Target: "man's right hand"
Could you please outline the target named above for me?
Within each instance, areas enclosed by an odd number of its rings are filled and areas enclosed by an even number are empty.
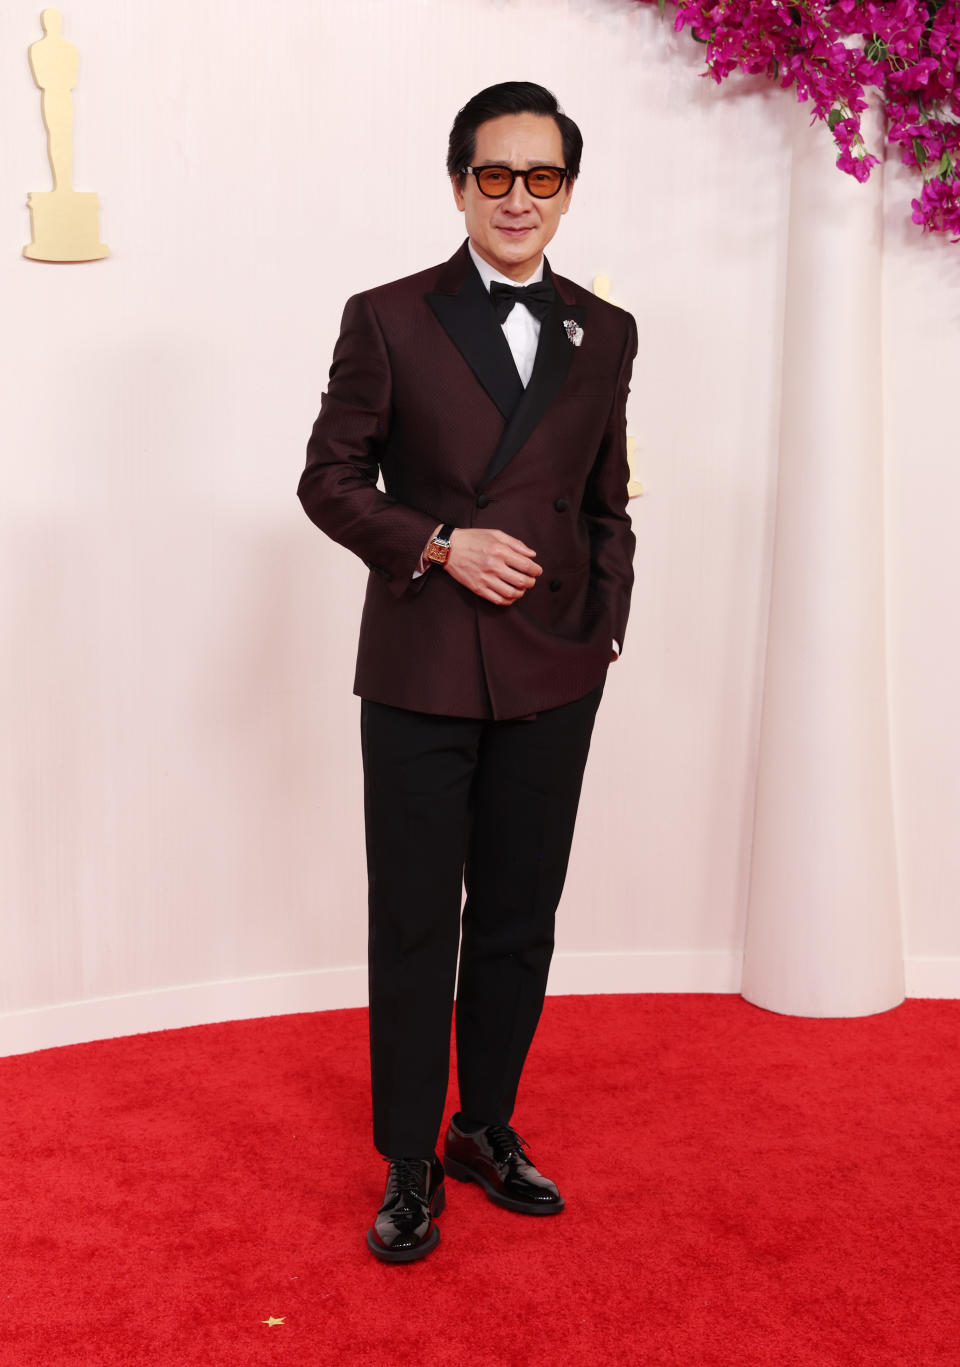
[[[508,605],[518,600],[536,581],[543,571],[534,559],[536,552],[520,540],[496,529],[455,528],[450,537],[450,550],[443,569],[476,594],[498,605]]]

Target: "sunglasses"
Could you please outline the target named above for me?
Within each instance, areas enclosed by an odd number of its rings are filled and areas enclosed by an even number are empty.
[[[567,178],[567,168],[547,166],[536,166],[524,171],[518,171],[504,165],[491,165],[477,168],[466,166],[463,171],[474,175],[480,192],[486,197],[501,198],[509,195],[518,176],[523,179],[528,194],[539,199],[551,198],[557,194]]]

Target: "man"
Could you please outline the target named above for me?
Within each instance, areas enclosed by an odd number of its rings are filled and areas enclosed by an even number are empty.
[[[579,130],[542,86],[510,81],[481,91],[458,113],[450,135],[447,168],[469,238],[447,263],[355,296],[347,302],[321,411],[313,429],[297,495],[321,530],[360,556],[370,569],[361,624],[354,691],[360,696],[369,910],[370,1030],[374,1144],[389,1164],[385,1198],[366,1240],[378,1259],[403,1263],[426,1255],[438,1243],[445,1174],[479,1183],[493,1203],[531,1215],[557,1214],[564,1204],[556,1185],[537,1170],[510,1121],[522,1067],[541,1012],[585,762],[608,665],[622,646],[629,607],[634,539],[627,514],[626,399],[637,337],[633,318],[551,271],[542,253],[569,207],[583,147]],[[450,1121],[442,1164],[435,1151],[446,1091],[455,977],[459,1110]],[[390,173],[422,178],[416,155],[403,157]]]

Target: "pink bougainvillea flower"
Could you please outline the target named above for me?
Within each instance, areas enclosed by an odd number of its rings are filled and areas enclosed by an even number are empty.
[[[718,84],[738,70],[777,81],[781,88],[794,88],[797,101],[812,104],[812,120],[827,123],[838,150],[837,167],[863,183],[879,160],[864,144],[858,115],[869,107],[868,90],[885,112],[886,144],[898,147],[903,163],[919,168],[926,178],[919,198],[911,201],[912,219],[927,231],[960,233],[960,180],[955,173],[960,160],[960,0],[742,0],[680,0],[672,27],[679,33],[685,26],[704,47],[705,72]]]

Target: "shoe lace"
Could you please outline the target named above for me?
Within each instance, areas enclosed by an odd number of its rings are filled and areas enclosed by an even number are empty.
[[[490,1145],[495,1162],[502,1162],[515,1153],[518,1157],[525,1157],[524,1149],[528,1148],[527,1142],[510,1126],[505,1124],[496,1124],[488,1127],[485,1133],[485,1137]]]
[[[385,1159],[389,1164],[388,1193],[409,1195],[423,1205],[425,1199],[423,1191],[424,1179],[423,1160],[413,1159]]]

